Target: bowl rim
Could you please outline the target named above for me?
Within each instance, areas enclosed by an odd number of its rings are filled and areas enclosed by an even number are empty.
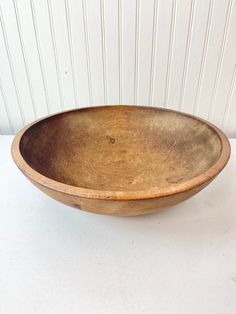
[[[38,119],[22,128],[16,135],[12,143],[11,150],[12,157],[17,166],[21,171],[27,177],[32,181],[51,190],[75,197],[78,197],[91,199],[112,200],[142,200],[163,197],[189,191],[198,187],[211,180],[219,174],[226,165],[230,157],[231,150],[229,141],[225,134],[216,126],[202,118],[189,114],[166,108],[138,105],[103,105],[99,106],[93,106],[74,109],[48,115],[39,119]],[[221,142],[221,153],[219,159],[206,171],[184,182],[162,188],[155,187],[145,190],[123,191],[99,190],[79,187],[66,184],[55,180],[45,176],[35,170],[26,162],[21,153],[20,148],[20,142],[26,131],[34,125],[43,120],[56,116],[78,111],[86,111],[103,109],[118,108],[131,108],[150,108],[164,111],[173,112],[177,114],[186,116],[199,121],[205,124],[213,130],[217,135]]]

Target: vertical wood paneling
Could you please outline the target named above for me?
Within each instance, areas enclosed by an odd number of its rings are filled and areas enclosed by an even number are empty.
[[[136,0],[135,15],[135,58],[134,79],[134,103],[137,104],[138,98],[137,100],[138,90],[139,72],[139,43],[140,25],[140,0]]]
[[[43,63],[42,56],[41,47],[39,39],[38,29],[36,17],[35,10],[34,0],[30,0],[31,9],[33,24],[34,28],[35,38],[37,49],[40,66],[41,73],[44,90],[45,96],[45,100],[47,105],[48,113],[52,112],[51,111],[50,104],[49,100],[48,89],[46,81],[44,66],[44,61]]]
[[[227,41],[228,32],[229,24],[231,19],[232,5],[232,0],[229,0],[224,28],[223,36],[221,45],[219,59],[218,59],[216,75],[214,81],[214,83],[211,98],[208,115],[208,119],[211,121],[215,105],[215,102],[216,94],[219,82],[221,72],[222,68],[222,62],[224,57],[226,41]]]
[[[172,54],[174,38],[175,30],[176,12],[176,0],[173,0],[172,6],[171,17],[171,24],[169,38],[168,52],[167,67],[166,77],[165,84],[164,104],[164,107],[168,107],[169,105],[169,94],[170,82],[172,71],[171,73],[172,67]]]
[[[88,66],[86,52],[86,42],[84,29],[83,8],[82,4],[82,0],[68,0],[68,4],[71,24],[70,26],[71,30],[71,35],[73,44],[71,49],[72,49],[73,56],[74,60],[75,84],[78,90],[78,102],[77,107],[82,107],[90,105],[92,101],[91,97],[91,90],[90,92],[91,87],[89,81],[89,76],[88,74],[90,70]]]
[[[75,106],[76,108],[78,105],[78,94],[76,81],[75,72],[75,68],[74,55],[73,51],[74,51],[72,38],[71,33],[71,27],[70,16],[70,12],[68,0],[65,0],[65,12],[66,16],[67,32],[69,47],[70,60],[72,77],[73,87],[74,96]]]
[[[21,84],[21,91],[23,90],[24,94],[21,97],[28,100],[28,104],[32,104],[31,108],[33,109],[33,113],[35,118],[37,118],[37,111],[33,92],[29,70],[29,67],[26,54],[25,52],[23,39],[22,36],[21,25],[19,19],[18,9],[17,4],[16,2],[13,2],[14,6],[14,13],[16,20],[17,31],[16,34],[18,34],[18,39],[17,36],[15,38],[16,42],[19,40],[21,48],[21,53],[23,58],[25,70],[25,73],[27,77],[27,81],[28,85],[25,85],[23,89]],[[27,106],[26,108],[26,115],[24,112],[24,123],[31,119],[31,115],[29,115],[28,120],[26,116],[28,113]],[[29,93],[25,92],[29,89],[30,98],[28,99],[27,94]],[[12,41],[12,48],[14,48],[14,41]],[[13,9],[8,11],[10,12],[8,13],[12,13]],[[16,68],[18,69],[18,64],[16,64]],[[14,49],[12,49],[14,55]],[[20,73],[20,68],[18,73]],[[21,103],[19,105],[21,108]],[[21,64],[21,63],[22,62],[18,63]],[[24,74],[24,69],[23,72]]]
[[[235,138],[236,136],[235,122],[236,112],[236,107],[235,103],[236,95],[236,63],[235,65],[234,72],[231,80],[229,92],[227,99],[224,116],[223,117],[222,126],[223,130],[227,131],[228,132],[228,136],[233,137]]]
[[[156,48],[155,57],[156,61],[154,67],[153,95],[153,104],[159,106],[164,106],[166,90],[166,85],[167,69],[168,59],[169,43],[171,28],[172,4],[172,0],[167,0],[165,1],[159,1],[159,6],[157,23],[156,30]],[[165,36],[162,34],[165,33]]]
[[[154,89],[153,88],[154,74],[154,70],[156,62],[156,38],[158,19],[158,8],[159,2],[158,0],[154,0],[153,19],[152,39],[151,58],[150,80],[149,101],[148,103],[151,107],[153,104],[153,93]]]
[[[58,65],[60,73],[61,87],[63,91],[64,109],[70,109],[76,107],[76,92],[74,86],[74,69],[72,69],[72,56],[70,50],[70,46],[68,38],[68,27],[66,14],[65,9],[65,0],[47,0],[49,3],[49,8],[53,30],[55,38],[55,42],[56,50],[58,61]]]
[[[11,120],[14,127],[14,133],[25,124],[25,123],[21,105],[21,100],[20,98],[18,85],[16,77],[15,69],[13,63],[13,59],[10,50],[8,38],[6,31],[5,22],[3,17],[2,10],[0,10],[0,18],[1,28],[0,37],[0,46],[1,56],[0,61],[2,81],[2,95],[5,95],[3,91],[9,91],[6,96],[7,97],[2,97],[2,101],[6,99],[5,104],[9,113],[9,119]]]
[[[181,83],[180,96],[178,109],[181,111],[182,111],[183,107],[183,100],[185,92],[186,82],[186,76],[188,71],[189,59],[190,50],[191,46],[192,36],[192,31],[194,20],[195,9],[195,5],[196,1],[195,0],[191,0],[191,4],[189,18],[188,26],[187,41],[184,55],[184,61],[182,78]]]
[[[101,29],[102,45],[102,49],[103,67],[104,87],[104,102],[107,103],[107,60],[106,43],[106,34],[105,25],[104,18],[105,20],[104,14],[105,16],[104,7],[104,0],[100,0],[101,21]]]
[[[122,65],[121,63],[122,71],[122,102],[126,104],[134,104],[135,94],[134,96],[135,82],[135,40],[136,18],[136,0],[132,0],[128,1],[124,0],[120,0],[122,1],[122,24],[123,28],[122,45]]]
[[[198,107],[197,114],[204,118],[208,118],[209,111],[211,103],[212,94],[214,89],[214,82],[217,75],[217,70],[219,61],[221,57],[221,49],[223,42],[223,38],[229,0],[225,5],[225,1],[215,1],[213,7],[211,31],[210,29],[209,35],[208,48],[206,54],[205,66],[204,69],[199,92]]]
[[[48,13],[47,0],[39,1],[31,0],[31,11],[34,28],[35,35],[38,54],[44,89],[45,94],[50,112],[57,112],[63,109],[63,98],[60,83],[60,79],[57,75],[56,60],[54,53],[54,49],[50,25],[50,17]]]
[[[0,134],[11,134],[15,131],[14,130],[10,116],[8,110],[8,105],[2,83],[1,78],[0,81],[0,113],[1,111],[0,120]]]
[[[43,116],[50,113],[49,105],[42,75],[42,70],[40,61],[40,57],[38,53],[37,44],[37,39],[35,35],[31,9],[30,2],[26,2],[23,0],[14,0],[14,9],[16,21],[17,22],[18,34],[20,39],[22,52],[24,58],[25,64],[27,64],[26,70],[31,96],[32,103],[35,108],[35,112],[38,117]]]
[[[111,0],[100,0],[103,5],[104,14],[102,15],[105,23],[102,23],[102,30],[104,43],[103,50],[103,61],[104,69],[103,73],[105,90],[105,101],[109,104],[115,104],[119,103],[119,67],[119,39],[120,41],[119,32],[119,0],[109,1]]]
[[[229,136],[235,137],[236,134],[235,129],[235,124],[236,108],[235,103],[232,103],[233,99],[233,97],[232,97],[236,91],[235,84],[236,86],[236,61],[235,64],[233,73],[229,87],[228,96],[227,94],[226,104],[224,110],[224,111],[221,122],[221,128],[224,130],[226,130],[226,126],[228,126],[228,128]],[[227,124],[228,121],[228,125]]]
[[[154,0],[147,0],[149,1],[140,0],[139,15],[139,36],[138,45],[139,45],[138,49],[139,59],[138,58],[139,66],[139,70],[137,80],[137,102],[140,104],[149,104],[150,85],[151,65],[152,48],[153,32],[153,28],[154,8],[155,4]]]
[[[205,63],[205,58],[207,50],[208,44],[209,31],[211,26],[212,9],[213,1],[209,0],[204,2],[198,1],[195,2],[194,17],[192,28],[191,44],[189,47],[189,57],[188,66],[186,70],[185,88],[182,93],[182,111],[189,113],[193,113],[197,110],[199,97],[199,92],[203,74]]]
[[[173,48],[169,52],[170,56],[169,63],[169,85],[165,88],[167,88],[166,103],[166,107],[170,107],[177,110],[181,101],[181,95],[182,81],[184,77],[185,73],[185,64],[188,53],[189,46],[188,39],[190,36],[189,32],[191,24],[191,8],[193,11],[193,4],[192,0],[185,0],[183,1],[178,1],[177,4],[174,22],[174,11],[172,18],[173,19],[172,24],[174,28],[173,41]],[[188,14],[184,14],[185,11]]]
[[[211,106],[209,112],[209,117],[213,123],[216,123],[217,125],[221,125],[224,118],[224,113],[227,106],[228,101],[228,97],[230,93],[231,79],[233,77],[234,69],[234,65],[236,62],[236,39],[235,41],[236,33],[236,19],[231,18],[236,15],[236,3],[230,2],[228,9],[228,19],[225,25],[224,38],[222,42],[221,57],[218,64],[217,75],[215,78],[211,101]],[[222,107],[222,103],[226,105]],[[230,53],[235,50],[235,53]]]
[[[0,57],[0,132],[5,133],[15,132],[24,125],[43,115],[77,107],[92,105],[121,103],[128,104],[140,104],[166,107],[196,114],[211,121],[225,130],[227,134],[236,136],[236,94],[235,90],[236,70],[236,0],[216,0],[87,0],[1,0]]]
[[[47,0],[47,8],[48,12],[49,22],[50,28],[49,26],[50,31],[50,35],[53,49],[53,54],[55,63],[57,80],[57,84],[60,97],[61,110],[63,111],[64,109],[64,99],[61,81],[61,77],[59,63],[57,48],[57,46],[55,36],[54,24],[51,6],[51,1],[49,0]],[[52,67],[52,62],[51,65]]]
[[[119,103],[122,103],[122,76],[123,78],[122,70],[123,70],[122,66],[123,60],[122,62],[123,54],[123,17],[122,4],[122,0],[118,0],[118,41],[119,59],[118,65],[119,69]]]
[[[93,104],[91,105],[103,104],[104,102],[105,91],[104,84],[105,79],[103,69],[103,56],[102,35],[102,31],[101,27],[102,23],[101,21],[100,6],[100,0],[83,0],[84,9],[85,17],[87,21],[88,42],[88,46],[90,58],[91,74],[91,80],[93,99]]]
[[[92,106],[93,102],[92,86],[91,71],[90,53],[89,46],[88,30],[87,21],[86,3],[82,0],[83,18],[84,31],[86,54],[86,60],[88,76],[89,95],[90,101],[90,106]]]

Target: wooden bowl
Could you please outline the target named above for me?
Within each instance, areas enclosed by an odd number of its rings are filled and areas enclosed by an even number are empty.
[[[37,121],[21,130],[16,136],[12,145],[12,154],[15,162],[19,168],[33,184],[51,197],[65,204],[88,211],[103,214],[130,216],[155,212],[160,208],[174,205],[194,195],[211,182],[225,166],[230,156],[230,145],[225,135],[213,125],[199,118],[171,110],[150,107],[132,106],[103,106],[79,109],[53,115]]]

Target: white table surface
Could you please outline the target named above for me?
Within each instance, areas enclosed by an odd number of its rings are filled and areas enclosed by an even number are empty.
[[[200,314],[236,314],[236,140],[231,140],[232,154],[228,165],[215,181],[193,198],[175,207],[166,209],[159,213],[145,216],[127,218],[104,216],[88,213],[65,206],[51,199],[33,186],[16,167],[11,159],[10,148],[13,136],[0,136],[0,143],[0,314],[52,313],[111,314],[161,313]]]

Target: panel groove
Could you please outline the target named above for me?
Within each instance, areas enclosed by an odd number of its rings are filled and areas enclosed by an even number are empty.
[[[191,0],[190,16],[188,28],[187,42],[185,52],[184,65],[183,70],[183,74],[181,84],[180,99],[179,106],[179,110],[182,111],[183,109],[183,102],[185,91],[186,80],[186,76],[188,71],[189,55],[191,46],[192,32],[193,25],[194,21],[195,3],[195,0]]]
[[[21,103],[18,86],[16,80],[16,78],[12,61],[12,59],[8,43],[8,41],[6,33],[4,21],[1,8],[0,6],[0,18],[1,26],[3,34],[4,42],[7,54],[8,61],[12,78],[15,91],[19,108],[21,119],[24,126],[25,124],[25,119]]]
[[[139,8],[140,4],[139,1],[141,0],[136,0],[136,16],[135,21],[136,19],[135,32],[135,60],[134,79],[134,103],[137,104],[138,85],[139,69],[139,27],[140,21],[139,23],[140,17]]]
[[[91,75],[90,55],[89,51],[88,36],[87,19],[86,7],[86,3],[85,0],[82,0],[83,15],[83,19],[85,38],[86,56],[87,66],[88,76],[88,80],[89,94],[90,106],[94,105],[93,104],[92,86]]]
[[[35,36],[37,49],[39,59],[40,67],[42,78],[44,90],[46,104],[47,106],[48,113],[51,113],[50,105],[49,100],[48,91],[46,82],[44,66],[42,58],[41,48],[39,40],[38,32],[38,28],[36,19],[34,3],[33,0],[30,0],[31,10],[33,23]]]
[[[169,87],[171,76],[172,57],[173,44],[174,40],[175,28],[176,10],[177,6],[176,0],[173,0],[172,10],[171,15],[171,26],[169,43],[168,56],[167,66],[167,70],[165,86],[164,105],[165,109],[166,108],[168,107],[168,103]]]
[[[153,86],[155,78],[154,69],[155,69],[156,57],[156,42],[158,18],[158,8],[159,2],[160,1],[156,0],[154,2],[154,11],[153,22],[152,41],[151,62],[150,77],[150,81],[149,100],[149,105],[152,106],[153,104],[154,91]]]
[[[67,30],[67,34],[69,46],[70,64],[71,65],[72,77],[73,87],[74,99],[75,103],[74,106],[76,109],[79,103],[78,100],[78,96],[76,80],[75,73],[75,66],[73,48],[73,42],[71,34],[71,27],[70,16],[70,12],[68,0],[65,0],[65,11]]]
[[[51,6],[51,0],[47,0],[47,5],[49,18],[50,28],[50,32],[52,41],[54,58],[56,68],[57,82],[60,100],[61,110],[64,111],[64,98],[62,90],[60,74],[60,70],[59,65],[58,55],[55,37],[54,23],[53,18]]]
[[[1,77],[0,80],[0,88],[3,100],[4,106],[6,113],[7,117],[10,127],[11,132],[13,133],[15,132],[12,120],[10,116],[9,110],[8,108],[8,104],[7,102],[5,93],[3,87]]]
[[[103,68],[103,72],[104,90],[104,103],[107,103],[108,99],[107,94],[107,72],[106,67],[107,69],[106,46],[106,35],[104,19],[104,0],[100,0],[101,22],[101,29],[102,47],[102,52]]]
[[[229,0],[227,11],[226,20],[224,27],[224,32],[221,46],[219,62],[218,61],[216,76],[214,82],[213,90],[210,104],[208,116],[208,118],[211,122],[215,106],[215,99],[218,86],[219,82],[219,80],[222,68],[222,63],[224,56],[225,48],[227,40],[229,24],[230,24],[230,20],[232,9],[232,0]]]
[[[202,80],[205,67],[206,57],[208,48],[209,36],[211,28],[212,20],[212,15],[214,3],[214,1],[212,0],[210,2],[208,13],[207,22],[206,33],[204,41],[204,45],[203,50],[201,62],[199,74],[198,78],[196,95],[194,105],[194,115],[197,115],[199,107],[199,100],[201,89]]]
[[[35,100],[34,96],[33,89],[31,81],[31,77],[30,75],[28,63],[26,55],[24,46],[24,42],[22,36],[21,26],[19,16],[17,2],[16,0],[13,0],[15,14],[16,18],[17,28],[18,31],[21,48],[23,58],[26,72],[27,79],[30,95],[31,100],[33,108],[35,119],[37,118],[37,112]]]
[[[228,95],[225,107],[225,109],[223,117],[221,124],[221,127],[224,131],[226,127],[226,124],[228,117],[230,109],[230,107],[232,99],[233,91],[235,86],[236,80],[236,64],[235,62],[234,70],[230,84],[229,92]]]

